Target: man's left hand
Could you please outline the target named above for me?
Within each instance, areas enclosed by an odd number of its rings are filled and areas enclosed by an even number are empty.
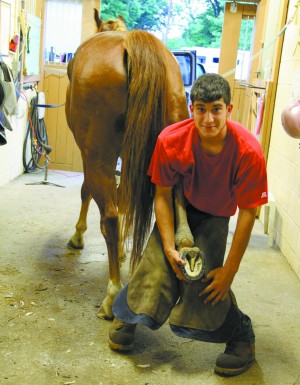
[[[212,302],[210,304],[214,305],[220,301],[224,301],[226,298],[230,289],[235,274],[228,270],[223,266],[210,271],[204,278],[200,281],[204,283],[211,281],[206,288],[199,293],[199,296],[207,295],[208,296],[204,299],[204,303]]]

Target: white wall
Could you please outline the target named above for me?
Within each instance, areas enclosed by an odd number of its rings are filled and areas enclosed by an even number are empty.
[[[23,163],[22,159],[23,149],[23,144],[24,140],[28,114],[27,103],[24,96],[23,96],[18,99],[19,115],[10,117],[10,119],[13,131],[5,130],[7,144],[0,146],[0,187],[23,173]],[[10,34],[12,38],[18,29],[18,25],[17,22],[20,11],[20,2],[16,2],[11,0],[7,0],[10,4],[11,13]],[[9,53],[9,56],[4,56],[3,59],[7,65],[11,67],[11,63],[18,60],[18,52],[14,53]],[[29,104],[31,100],[31,98],[36,93],[30,90],[26,92]],[[32,3],[32,8],[36,9],[35,1],[32,0],[26,3]]]
[[[6,137],[7,141],[7,145],[0,146],[0,186],[5,184],[19,175],[23,172],[22,167],[22,161],[21,157],[22,151],[22,142],[24,129],[23,127],[24,125],[23,120],[17,120],[14,118],[11,119],[11,124],[13,128],[13,131],[5,130]],[[15,20],[16,20],[15,12],[15,7],[11,3],[11,26],[9,35],[12,36],[14,30],[16,26]],[[15,54],[11,54],[8,56],[3,57],[3,59],[6,63],[6,64],[10,65],[12,61]]]
[[[268,166],[269,189],[273,194],[276,200],[275,229],[274,237],[277,244],[295,272],[300,277],[300,140],[294,139],[288,136],[281,125],[281,113],[284,107],[300,95],[300,52],[299,37],[300,19],[299,14],[298,19],[298,26],[293,23],[289,25],[285,33],[284,41],[275,106],[269,154],[267,168]],[[296,0],[291,0],[289,6],[288,19],[294,14],[295,8]]]

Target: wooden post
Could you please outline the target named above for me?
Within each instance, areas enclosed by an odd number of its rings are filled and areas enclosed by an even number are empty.
[[[81,38],[81,42],[85,41],[87,39],[91,36],[96,32],[96,24],[94,20],[94,8],[96,8],[100,13],[100,1],[98,0],[86,0],[82,1],[82,23]]]
[[[39,10],[37,6],[37,12],[40,12],[36,14],[38,14],[42,21],[41,31],[40,48],[40,80],[38,84],[38,88],[39,90],[43,90],[44,80],[45,57],[44,50],[45,52],[45,24],[46,20],[45,15],[46,4],[46,0],[42,0],[41,2],[38,2],[39,6]]]
[[[220,54],[219,67],[218,73],[222,75],[231,70],[235,69],[236,65],[241,24],[242,20],[243,12],[243,7],[241,4],[237,4],[237,12],[233,14],[230,10],[230,3],[226,3],[224,14],[223,30],[222,34]],[[229,75],[225,77],[229,83],[232,91],[234,89],[234,85],[235,71]]]

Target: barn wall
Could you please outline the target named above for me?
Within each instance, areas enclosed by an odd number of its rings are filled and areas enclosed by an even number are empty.
[[[18,100],[18,115],[9,117],[13,131],[5,130],[7,144],[0,146],[0,186],[4,185],[18,176],[23,173],[23,162],[22,158],[23,154],[23,144],[27,127],[28,105],[35,94],[34,91],[23,89],[23,92]],[[21,2],[6,0],[6,3],[10,3],[10,28],[9,35],[11,39],[16,32],[20,37],[20,25],[18,22],[21,11]],[[36,0],[26,1],[25,11],[36,15],[40,15],[40,7]],[[9,52],[8,56],[3,56],[2,58],[12,69],[12,63],[18,61],[19,51],[15,53]],[[21,68],[22,77],[21,82],[25,79],[23,76],[23,69]],[[20,48],[20,40],[19,42],[19,50]]]
[[[285,33],[279,75],[272,128],[268,160],[268,168],[269,188],[272,192],[276,202],[276,207],[274,227],[274,244],[279,247],[295,272],[300,278],[300,140],[289,137],[283,129],[281,123],[281,113],[284,107],[298,97],[300,97],[300,49],[299,40],[300,16],[296,25],[293,21],[288,27]],[[296,9],[297,0],[291,0],[289,3],[288,15],[287,20],[291,19]]]

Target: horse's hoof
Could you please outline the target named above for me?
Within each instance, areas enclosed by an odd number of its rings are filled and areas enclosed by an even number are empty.
[[[84,248],[84,245],[75,245],[71,239],[67,244],[67,247],[72,249],[81,250]]]
[[[114,315],[111,310],[106,309],[106,311],[105,311],[103,306],[101,306],[97,314],[98,317],[102,319],[109,320],[113,320],[114,316]]]
[[[205,274],[205,257],[203,252],[197,247],[189,248],[185,247],[179,251],[181,259],[185,261],[185,265],[181,265],[179,266],[184,276],[188,279],[192,281],[199,279]]]

